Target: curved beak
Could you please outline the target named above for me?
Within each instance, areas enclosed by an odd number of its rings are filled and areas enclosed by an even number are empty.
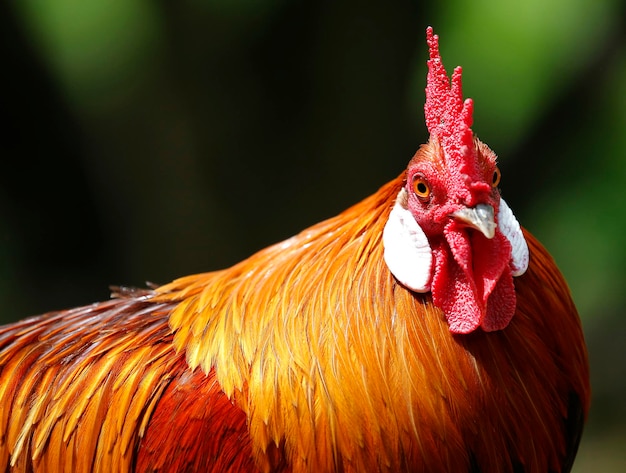
[[[494,220],[494,210],[492,206],[485,204],[479,204],[472,208],[464,208],[453,213],[452,212],[452,217],[468,226],[481,232],[486,238],[491,239],[494,237],[496,228],[497,226]]]

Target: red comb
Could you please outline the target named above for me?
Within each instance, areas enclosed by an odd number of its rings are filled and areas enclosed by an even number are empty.
[[[450,82],[440,57],[438,43],[438,36],[433,34],[433,27],[428,27],[426,31],[430,55],[427,78],[425,112],[426,123],[431,137],[439,138],[447,160],[455,167],[465,174],[469,172],[465,167],[476,160],[472,158],[475,153],[473,143],[473,135],[470,127],[472,123],[473,101],[469,99],[463,101],[462,92],[462,67],[455,68]]]

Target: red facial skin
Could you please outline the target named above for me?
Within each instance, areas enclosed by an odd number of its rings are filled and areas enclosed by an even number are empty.
[[[470,171],[472,176],[459,170],[458,160],[446,159],[445,152],[436,139],[421,148],[410,162],[407,171],[406,187],[408,208],[428,238],[433,252],[434,266],[431,288],[434,303],[443,310],[452,332],[457,333],[468,333],[480,327],[487,331],[500,330],[507,326],[515,312],[516,298],[510,265],[511,245],[498,228],[493,238],[489,239],[480,232],[454,216],[455,212],[482,204],[492,206],[497,224],[500,196],[497,186],[500,174],[496,164],[495,153],[474,137],[472,150],[465,150],[464,171]]]

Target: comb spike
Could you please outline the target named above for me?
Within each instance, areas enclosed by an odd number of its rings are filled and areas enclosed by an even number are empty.
[[[471,99],[463,100],[462,87],[462,67],[456,67],[453,72],[451,82],[440,58],[438,36],[433,33],[432,27],[428,27],[426,31],[427,43],[429,47],[428,73],[427,78],[425,112],[425,119],[431,137],[440,141],[448,164],[463,173],[471,173],[476,161],[476,154],[473,144],[473,135],[471,127],[473,120],[473,103]]]
[[[439,51],[438,36],[434,35],[432,27],[427,27],[427,43],[429,47],[430,58],[428,62],[428,69],[426,93],[425,116],[428,129],[431,135],[435,134],[441,120],[441,111],[445,109],[445,104],[450,86],[447,73],[442,63]]]

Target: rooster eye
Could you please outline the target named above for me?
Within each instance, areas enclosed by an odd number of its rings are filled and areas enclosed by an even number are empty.
[[[491,182],[492,187],[496,187],[499,185],[501,178],[501,173],[498,167],[496,167],[493,174],[492,179],[492,184]]]
[[[413,179],[413,192],[420,200],[425,201],[430,197],[431,190],[426,179],[420,175],[416,175]]]

